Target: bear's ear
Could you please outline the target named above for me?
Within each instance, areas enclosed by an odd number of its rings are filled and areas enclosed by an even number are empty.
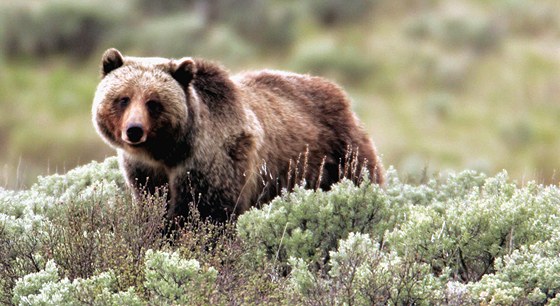
[[[172,77],[178,82],[186,88],[194,77],[196,71],[195,64],[194,60],[190,57],[186,57],[179,60],[177,60],[172,63],[171,72]]]
[[[122,55],[117,49],[111,48],[107,50],[103,53],[102,60],[102,76],[104,77],[112,71],[122,66],[124,61]]]

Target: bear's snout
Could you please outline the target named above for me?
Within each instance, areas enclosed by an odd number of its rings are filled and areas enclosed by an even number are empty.
[[[144,132],[144,130],[141,124],[129,124],[131,125],[127,126],[126,133],[126,138],[128,138],[124,140],[131,144],[137,144],[142,142],[145,141]]]
[[[123,115],[121,129],[121,140],[130,145],[136,145],[146,142],[150,129],[150,124],[149,115],[142,99],[131,99]]]

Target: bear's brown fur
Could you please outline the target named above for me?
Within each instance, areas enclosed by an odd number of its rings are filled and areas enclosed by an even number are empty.
[[[102,57],[102,79],[96,91],[92,110],[94,125],[104,140],[117,149],[121,166],[129,185],[137,190],[142,187],[151,192],[162,186],[169,186],[168,219],[187,214],[189,203],[196,203],[201,216],[221,221],[245,211],[253,205],[269,201],[284,188],[292,189],[295,184],[304,182],[307,187],[329,189],[331,185],[346,176],[358,182],[362,168],[367,169],[374,183],[383,183],[383,169],[374,147],[351,110],[349,100],[338,86],[322,78],[277,71],[263,71],[244,73],[232,76],[219,65],[200,59],[185,58],[179,59],[123,57],[117,49],[108,49]]]

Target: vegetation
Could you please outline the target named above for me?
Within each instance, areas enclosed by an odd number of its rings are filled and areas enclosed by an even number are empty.
[[[113,153],[96,135],[89,120],[91,100],[99,77],[98,68],[100,55],[107,47],[116,47],[129,55],[166,57],[201,56],[222,62],[234,72],[255,68],[270,68],[322,75],[341,83],[353,99],[355,109],[383,156],[385,165],[394,165],[403,172],[418,180],[427,168],[428,173],[468,168],[494,174],[505,168],[516,179],[553,183],[557,181],[556,171],[560,166],[556,153],[560,148],[557,126],[560,115],[559,90],[560,62],[553,48],[560,40],[560,12],[556,0],[529,1],[525,0],[417,0],[395,1],[386,0],[270,1],[242,0],[169,0],[156,2],[141,0],[109,1],[27,0],[0,3],[0,140],[1,187],[20,188],[32,186],[37,176],[65,171],[92,160],[102,160]]]
[[[358,187],[344,180],[327,193],[299,188],[239,217],[238,222],[220,225],[201,220],[195,211],[171,242],[162,233],[165,195],[147,196],[137,201],[128,196],[115,158],[111,157],[102,163],[92,163],[61,175],[42,177],[28,190],[16,191],[0,190],[0,303],[11,305],[59,305],[94,304],[98,305],[243,304],[329,304],[368,305],[373,304],[526,305],[554,305],[560,302],[560,258],[560,188],[530,182],[519,185],[511,181],[505,172],[492,177],[472,171],[433,177],[420,184],[402,182],[393,168],[388,170],[388,184],[383,189],[365,179]]]
[[[558,183],[560,140],[558,136],[560,62],[554,47],[560,40],[560,12],[556,0],[428,0],[278,1],[222,0],[110,1],[30,0],[0,3],[0,160],[2,166],[0,186],[0,305],[168,305],[172,304],[263,305],[402,305],[560,305],[560,187]],[[263,67],[323,75],[341,83],[353,99],[355,109],[378,146],[389,168],[387,185],[381,188],[365,179],[358,187],[344,180],[327,193],[299,188],[239,217],[238,222],[219,225],[200,219],[195,210],[172,240],[163,235],[166,193],[133,199],[127,191],[111,149],[100,141],[90,123],[91,100],[98,80],[98,61],[102,50],[113,46],[130,55],[167,57],[198,56],[218,60],[234,71]],[[91,160],[99,160],[59,174]]]

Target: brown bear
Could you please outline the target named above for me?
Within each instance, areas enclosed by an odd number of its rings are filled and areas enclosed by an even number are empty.
[[[290,190],[296,184],[328,190],[332,184],[346,177],[358,182],[362,176],[361,171],[367,170],[373,182],[383,184],[383,169],[373,144],[364,131],[351,109],[349,99],[338,86],[322,78],[285,72],[268,70],[231,75],[219,65],[202,59],[185,58],[179,59],[124,57],[117,49],[108,49],[102,57],[102,79],[96,90],[92,109],[94,125],[103,139],[117,149],[121,168],[129,185],[138,193],[141,187],[152,193],[164,185],[169,189],[168,219],[186,215],[191,204],[197,205],[201,217],[221,221],[242,213],[252,206],[269,201],[284,189]]]

